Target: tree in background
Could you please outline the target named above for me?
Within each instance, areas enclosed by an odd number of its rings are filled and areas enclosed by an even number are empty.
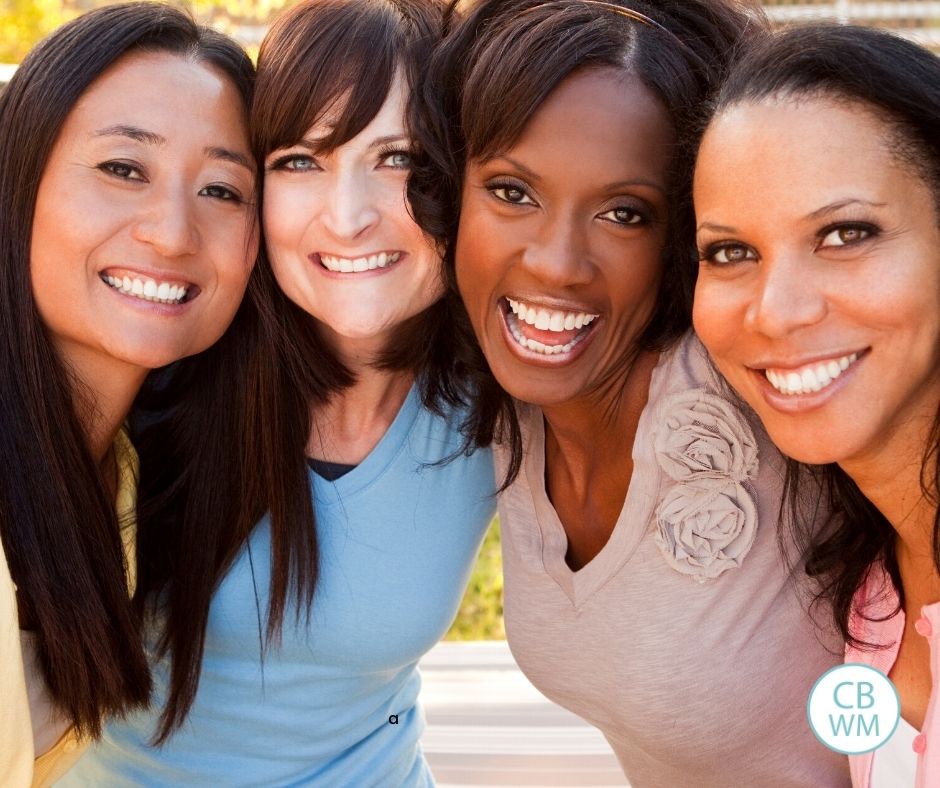
[[[92,8],[124,1],[120,0],[0,0],[0,63],[18,64],[33,45],[63,23]],[[246,46],[250,54],[255,55],[259,43],[270,20],[283,8],[292,4],[293,0],[165,0],[172,4],[190,11],[199,22],[209,25],[232,36]]]
[[[66,8],[60,0],[0,0],[0,63],[18,64],[34,44],[65,22],[77,15],[80,12]]]

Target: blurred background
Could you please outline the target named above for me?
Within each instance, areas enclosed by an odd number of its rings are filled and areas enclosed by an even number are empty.
[[[830,19],[891,29],[935,50],[940,50],[940,0],[763,0],[762,4],[775,22],[781,24],[810,20]],[[0,0],[0,63],[17,64],[33,44],[63,22],[87,10],[116,0]],[[280,10],[291,4],[293,0],[178,0],[174,4],[189,8],[200,21],[211,25],[232,35],[252,52],[256,51],[270,21]]]
[[[764,9],[776,24],[783,25],[815,20],[828,20],[868,25],[892,30],[940,53],[940,0],[763,0]],[[89,9],[119,0],[0,0],[0,86],[7,81],[18,63],[34,44],[61,24]],[[448,636],[447,640],[504,640],[499,523],[495,520],[488,533],[458,617]],[[272,18],[295,0],[175,0],[175,4],[189,9],[199,21],[217,28],[236,38],[254,56]]]

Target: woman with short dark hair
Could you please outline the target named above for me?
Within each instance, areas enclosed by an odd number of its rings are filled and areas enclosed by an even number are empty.
[[[64,26],[34,48],[0,95],[0,306],[5,328],[0,334],[0,458],[0,540],[5,561],[0,562],[0,682],[0,783],[12,785],[52,783],[78,756],[88,738],[99,736],[105,719],[143,706],[149,699],[151,682],[136,616],[127,591],[134,586],[136,455],[122,424],[149,371],[205,349],[222,335],[242,298],[257,246],[255,199],[256,172],[247,134],[247,109],[253,75],[251,63],[237,45],[170,6],[138,3],[96,10]]]

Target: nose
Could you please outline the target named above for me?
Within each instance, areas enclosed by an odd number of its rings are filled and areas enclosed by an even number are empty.
[[[185,188],[168,189],[160,195],[155,195],[153,204],[135,224],[133,232],[134,239],[151,246],[165,257],[176,257],[194,254],[199,249],[200,239],[195,212],[195,198],[190,195]]]
[[[827,313],[827,302],[820,278],[822,272],[812,270],[808,261],[804,261],[798,255],[790,256],[780,255],[775,258],[765,257],[760,264],[757,290],[747,308],[744,321],[746,328],[773,338],[783,337],[801,328],[811,326],[822,321]]]
[[[546,285],[560,288],[587,284],[592,278],[592,267],[587,258],[588,254],[585,232],[579,225],[574,215],[546,216],[531,239],[524,246],[522,260],[524,267],[537,279]]]
[[[323,211],[323,223],[327,230],[336,238],[343,241],[354,240],[365,234],[369,229],[378,224],[380,217],[380,211],[377,204],[377,197],[367,178],[361,178],[352,172],[339,174],[334,181]]]

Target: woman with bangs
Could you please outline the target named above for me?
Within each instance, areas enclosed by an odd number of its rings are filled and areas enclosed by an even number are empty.
[[[838,662],[841,643],[829,625],[819,629],[807,611],[812,592],[800,557],[787,566],[777,542],[784,462],[752,414],[733,399],[689,327],[696,252],[690,186],[696,128],[736,49],[764,33],[759,11],[726,1],[610,4],[593,0],[483,0],[446,36],[429,66],[422,148],[427,154],[412,179],[418,220],[443,243],[448,280],[466,307],[457,326],[478,397],[467,421],[472,441],[496,445],[505,578],[505,616],[508,641],[522,670],[545,695],[602,729],[632,786],[846,786],[847,760],[818,743],[805,720],[805,702],[816,678]]]
[[[154,659],[155,711],[108,725],[102,744],[81,763],[71,784],[354,785],[425,786],[433,781],[418,744],[423,727],[416,662],[449,628],[494,506],[494,470],[488,449],[462,454],[461,409],[466,387],[458,377],[440,256],[410,216],[406,192],[413,150],[408,101],[440,28],[441,8],[432,0],[308,0],[282,14],[262,43],[251,120],[254,150],[265,167],[262,214],[266,248],[233,331],[204,363],[180,370],[154,395],[142,434],[141,569],[138,599],[152,624],[150,643]]]

